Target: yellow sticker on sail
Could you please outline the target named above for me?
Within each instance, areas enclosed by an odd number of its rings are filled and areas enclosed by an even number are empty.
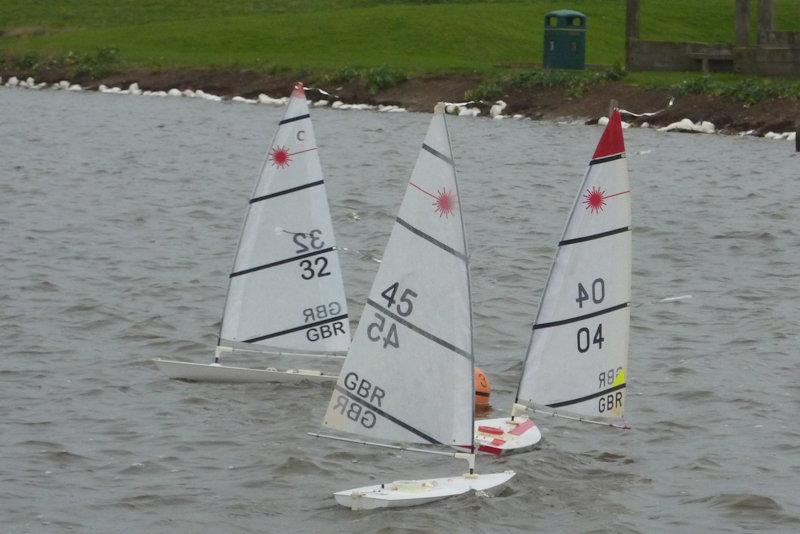
[[[614,380],[612,384],[611,385],[612,387],[625,384],[625,370],[624,368],[620,368],[617,372]]]

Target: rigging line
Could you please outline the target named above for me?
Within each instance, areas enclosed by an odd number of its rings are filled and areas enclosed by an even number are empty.
[[[429,192],[424,189],[423,189],[414,183],[410,181],[409,180],[409,184],[425,194],[433,198],[439,200],[436,196]]]
[[[318,358],[337,359],[344,359],[346,358],[345,354],[327,353],[309,353],[284,351],[255,350],[251,349],[237,348],[224,345],[217,346],[224,352],[243,353],[273,356],[302,357]]]
[[[337,384],[335,384],[334,389],[345,395],[351,400],[358,403],[364,407],[373,411],[379,415],[427,441],[432,444],[438,445],[443,444],[434,438],[389,414],[346,389]]]
[[[561,414],[551,411],[542,410],[535,408],[527,408],[532,412],[551,416],[552,417],[571,420],[579,422],[604,426],[607,426],[624,430],[630,430],[631,428],[624,420],[622,424],[599,421],[591,419]]]
[[[287,154],[287,156],[292,156],[304,153],[305,152],[316,150],[318,149],[318,147],[315,147],[307,149],[292,153]]]
[[[436,343],[449,350],[466,358],[471,361],[473,360],[472,354],[466,351],[461,349],[450,343],[420,328],[380,305],[371,299],[367,299],[367,303],[377,310],[422,336]]]
[[[613,198],[614,197],[628,193],[630,193],[630,190],[626,190],[628,191],[624,191],[603,197],[603,199]]]
[[[431,454],[455,457],[455,455],[460,453],[454,452],[436,451],[398,445],[394,445],[372,442],[322,434],[309,432],[308,431],[307,435],[314,437],[359,444],[406,451]]]

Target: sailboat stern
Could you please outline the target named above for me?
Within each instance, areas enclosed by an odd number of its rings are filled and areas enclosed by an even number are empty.
[[[532,418],[525,416],[516,416],[513,420],[509,418],[500,418],[479,420],[475,421],[475,442],[478,447],[478,452],[498,456],[526,452],[538,448],[542,438],[541,433]]]

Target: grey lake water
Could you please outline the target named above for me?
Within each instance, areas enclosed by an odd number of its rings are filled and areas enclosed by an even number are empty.
[[[789,143],[750,138],[625,131],[633,193],[633,294],[631,354],[628,374],[627,431],[539,418],[545,439],[539,451],[501,459],[479,458],[479,471],[516,470],[517,476],[499,497],[466,496],[416,508],[355,513],[336,505],[331,492],[381,481],[460,474],[466,465],[453,459],[318,440],[305,434],[318,429],[330,395],[330,386],[189,384],[167,380],[150,361],[158,356],[209,363],[215,343],[227,280],[245,206],[282,108],[128,96],[0,89],[0,441],[0,532],[44,532],[724,532],[800,530],[800,372],[798,368],[800,317],[800,162]],[[601,130],[579,124],[449,118],[471,253],[477,361],[492,381],[495,414],[508,412],[536,308],[559,234]],[[363,252],[341,255],[352,319],[357,320],[378,265],[365,255],[380,256],[430,118],[426,115],[312,109],[339,245]],[[676,295],[693,295],[677,303],[652,303]]]

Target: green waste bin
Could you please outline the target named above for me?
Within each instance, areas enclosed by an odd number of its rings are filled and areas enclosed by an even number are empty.
[[[550,12],[545,15],[544,44],[544,67],[562,69],[585,69],[585,42],[587,17],[581,12],[570,10],[558,10]]]

